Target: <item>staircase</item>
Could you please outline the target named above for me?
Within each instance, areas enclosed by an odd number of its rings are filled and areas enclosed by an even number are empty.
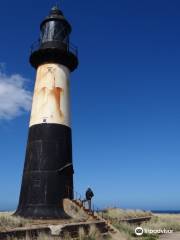
[[[101,221],[105,222],[106,227],[108,232],[112,234],[118,234],[119,231],[107,220],[105,219],[96,212],[90,211],[90,210],[85,208],[81,200],[72,200],[72,201],[75,205],[81,209],[83,209],[84,212],[90,217],[96,221]]]

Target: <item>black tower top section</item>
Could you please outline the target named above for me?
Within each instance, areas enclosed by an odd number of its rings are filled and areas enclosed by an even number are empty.
[[[40,30],[41,32],[39,41],[33,45],[31,51],[30,62],[33,67],[37,69],[39,65],[46,63],[58,63],[64,65],[69,68],[70,72],[76,69],[78,65],[77,48],[72,45],[69,40],[69,36],[71,32],[71,26],[64,16],[62,12],[58,7],[54,6],[51,10],[49,15],[43,21],[40,26]]]

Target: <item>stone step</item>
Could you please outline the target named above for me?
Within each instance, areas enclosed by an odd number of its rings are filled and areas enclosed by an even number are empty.
[[[117,233],[119,231],[117,230],[112,226],[110,221],[108,221],[101,216],[100,216],[96,213],[97,215],[94,214],[94,212],[92,212],[87,209],[83,206],[83,203],[82,205],[77,201],[76,200],[74,201],[78,207],[82,207],[83,211],[90,216],[93,217],[94,220],[99,221],[103,221],[105,225],[105,227],[107,230],[108,231],[112,233],[113,234]]]

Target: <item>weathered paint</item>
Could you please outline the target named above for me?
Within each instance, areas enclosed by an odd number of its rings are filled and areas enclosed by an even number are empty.
[[[69,75],[70,73],[67,67],[59,64],[43,64],[37,68],[37,73],[35,86],[33,100],[32,109],[30,121],[30,126],[38,124],[47,123],[53,123],[65,125],[70,127],[70,120],[69,97]]]
[[[62,201],[65,198],[73,199],[73,174],[72,151],[71,128],[61,124],[51,124],[37,124],[30,127],[29,130],[27,145],[21,190],[18,208],[15,214],[26,218],[41,218],[45,219],[54,218],[66,218],[68,217],[63,208]]]

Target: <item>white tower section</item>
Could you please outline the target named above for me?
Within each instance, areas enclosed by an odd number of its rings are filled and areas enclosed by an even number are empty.
[[[70,108],[69,104],[70,100],[69,101],[70,96],[69,91],[69,78],[70,72],[68,68],[62,65],[58,64],[44,64],[38,67],[34,92],[30,122],[30,127],[37,124],[48,123],[52,123],[65,125],[70,127]]]

